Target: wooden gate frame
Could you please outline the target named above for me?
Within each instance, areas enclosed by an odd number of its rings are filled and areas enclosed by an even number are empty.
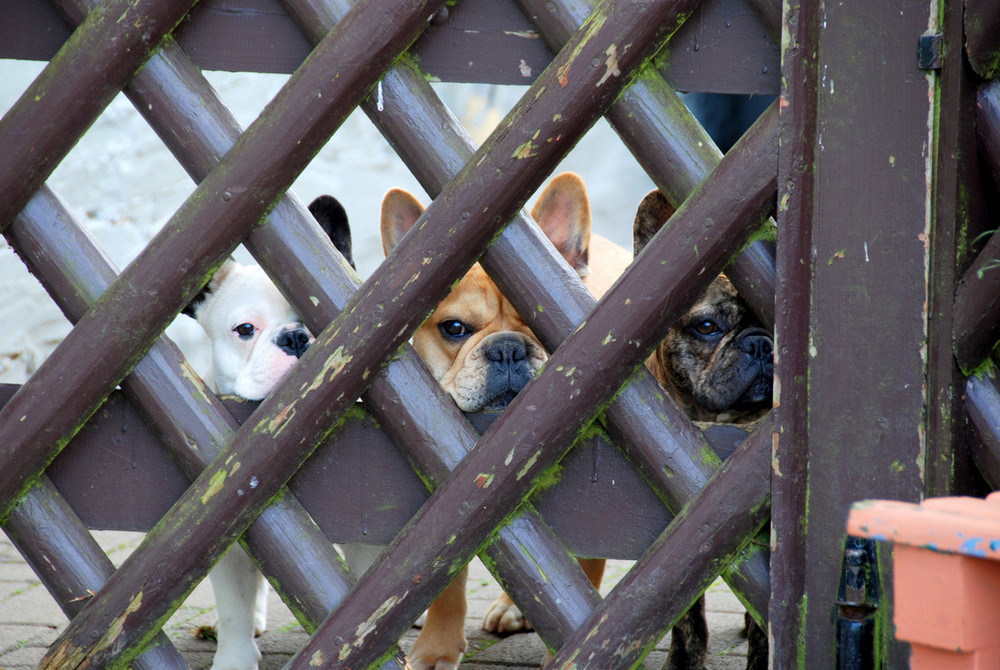
[[[955,323],[957,363],[970,368],[985,359],[996,337],[973,342],[984,328],[958,328],[973,319],[997,324],[991,293],[982,291],[992,240],[952,297],[975,205],[956,196],[970,174],[968,92],[974,88],[961,49],[928,50],[941,61],[917,62],[906,49],[920,35],[954,46],[964,36],[961,10],[942,5],[931,20],[925,2],[890,9],[790,8],[785,13],[782,116],[773,108],[719,164],[710,149],[690,155],[704,137],[647,58],[696,6],[695,2],[616,2],[599,8],[522,2],[558,55],[487,143],[476,153],[439,105],[413,62],[395,57],[419,35],[436,4],[370,2],[324,10],[320,3],[287,2],[289,11],[318,46],[253,126],[242,136],[168,34],[192,2],[105,3],[92,10],[34,85],[0,123],[0,227],[77,325],[63,344],[0,411],[0,518],[24,553],[90,546],[98,591],[47,655],[45,668],[126,662],[135,656],[225,549],[240,536],[314,635],[288,667],[367,665],[393,655],[392,644],[457,570],[481,549],[552,648],[559,666],[618,667],[634,664],[721,570],[760,621],[770,614],[775,667],[827,666],[836,646],[829,625],[844,538],[843,515],[851,501],[874,494],[909,499],[952,489],[962,478],[957,437],[961,375],[951,354]],[[647,353],[696,294],[747,244],[773,206],[776,188],[780,229],[775,313],[767,255],[752,243],[728,271],[758,311],[775,323],[778,344],[776,425],[762,425],[717,472],[702,437],[640,367]],[[519,209],[569,147],[604,111],[662,190],[682,207],[595,311],[592,299]],[[307,356],[239,429],[159,333],[240,241],[245,244],[288,295],[313,296],[295,305],[319,337]],[[197,181],[200,186],[137,260],[116,277],[43,181],[105,104],[125,86]],[[283,485],[349,410],[360,387],[367,406],[436,491],[354,592],[323,536]],[[116,573],[44,475],[45,468],[119,384],[195,482]],[[677,517],[603,604],[528,503],[522,503],[602,408],[608,429]],[[435,198],[412,235],[360,288],[330,245],[317,245],[315,222],[283,191],[356,104],[362,104]],[[429,309],[480,253],[486,268],[554,354],[545,370],[479,439],[406,348],[386,365]],[[842,121],[859,110],[850,89],[869,61],[845,56],[851,46],[878,44],[886,61],[860,127]],[[905,346],[858,331],[872,305],[903,322]],[[766,556],[749,541],[766,520],[772,486],[775,503],[772,567],[783,578],[768,585]],[[858,161],[858,137],[876,137],[892,128],[900,150],[874,162]],[[136,663],[145,667],[184,667],[161,634]],[[991,385],[973,376],[968,397],[985,419],[984,454],[999,425],[973,391]],[[39,572],[64,606],[83,589]],[[849,376],[827,351],[841,345],[863,364]],[[822,400],[858,392],[865,403],[845,422],[842,404]],[[173,585],[146,580],[167,557],[178,580]],[[190,111],[199,123],[171,127],[170,105]],[[559,407],[549,427],[531,419],[536,407]],[[282,542],[294,522],[313,544]],[[883,641],[887,665],[901,664],[904,652]],[[879,247],[871,235],[889,230],[901,243]],[[365,97],[378,78],[384,105]],[[320,557],[329,572],[303,574]],[[882,187],[902,195],[890,205],[880,196]],[[81,1],[69,11],[79,20],[90,6]],[[988,43],[971,61],[990,63]],[[156,295],[156,301],[128,304],[135,295]],[[814,497],[828,477],[840,485]],[[986,88],[980,114],[992,118]],[[887,440],[903,446],[872,451]]]

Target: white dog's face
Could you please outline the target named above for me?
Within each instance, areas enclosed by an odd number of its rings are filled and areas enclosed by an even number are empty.
[[[256,266],[244,266],[229,260],[215,275],[202,295],[203,299],[192,306],[190,310],[207,334],[212,346],[212,370],[207,380],[217,393],[234,395],[251,400],[261,400],[268,394],[310,345],[313,338],[292,308],[261,269]]]

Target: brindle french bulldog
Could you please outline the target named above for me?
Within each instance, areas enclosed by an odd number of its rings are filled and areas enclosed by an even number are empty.
[[[772,403],[773,343],[770,333],[761,327],[748,307],[725,276],[719,276],[668,332],[646,364],[657,379],[693,420],[728,423],[749,423],[757,420],[770,410]],[[669,655],[663,670],[704,670],[708,635],[704,599],[702,595],[673,628]],[[675,210],[659,191],[652,191],[639,205],[634,224],[634,254],[638,253]],[[768,666],[768,643],[766,633],[747,615],[748,656],[747,665],[748,670],[762,670]]]

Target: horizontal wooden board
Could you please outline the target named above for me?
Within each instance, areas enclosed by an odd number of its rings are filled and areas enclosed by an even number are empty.
[[[116,391],[52,464],[47,475],[90,529],[146,531],[162,517],[190,483],[124,396]],[[290,483],[290,487],[331,541],[387,544],[424,502],[429,494],[400,452],[360,407],[317,451]],[[579,555],[636,559],[663,530],[671,518],[662,503],[616,447],[604,436],[589,440],[571,452],[558,467],[558,483],[534,495],[534,505],[570,549]],[[736,427],[713,426],[705,434],[721,456],[727,456],[747,433]],[[257,404],[225,400],[225,404],[239,422],[248,418]],[[495,416],[470,416],[477,428],[484,431]],[[6,402],[18,387],[0,384],[0,403]]]
[[[429,77],[442,81],[529,85],[553,58],[553,53],[512,0],[463,0],[435,19],[414,47],[421,69]],[[742,0],[706,0],[700,10],[677,32],[657,59],[666,79],[679,90],[772,95],[778,93],[779,49],[754,11]],[[202,0],[175,32],[179,43],[199,67],[209,70],[291,73],[309,53],[312,46],[277,0]],[[0,0],[0,58],[49,61],[71,34],[71,28],[48,0]]]

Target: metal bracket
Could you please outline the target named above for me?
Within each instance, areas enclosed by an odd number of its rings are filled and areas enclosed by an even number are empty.
[[[943,48],[943,35],[939,33],[920,36],[918,44],[918,67],[923,70],[940,70],[942,66]]]

